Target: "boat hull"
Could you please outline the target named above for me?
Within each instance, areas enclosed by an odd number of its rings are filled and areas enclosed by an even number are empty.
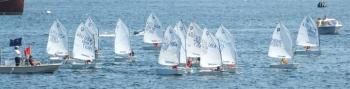
[[[319,34],[338,34],[339,33],[339,29],[342,27],[338,26],[328,26],[326,27],[318,27],[318,30]]]
[[[53,73],[58,70],[61,65],[62,64],[40,64],[42,65],[34,66],[17,66],[17,67],[13,65],[7,66],[3,65],[5,66],[0,66],[0,73],[18,74],[34,73]]]
[[[0,15],[22,15],[23,11],[24,4],[24,0],[0,0]]]
[[[158,76],[159,75],[169,75],[180,76],[184,73],[179,70],[169,69],[158,69],[156,71]]]
[[[274,64],[270,65],[270,68],[274,68],[287,69],[297,69],[298,68],[298,64]]]

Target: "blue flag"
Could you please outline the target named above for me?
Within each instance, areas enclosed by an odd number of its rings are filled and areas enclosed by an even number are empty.
[[[10,46],[21,46],[22,44],[21,40],[22,42],[22,38],[17,38],[15,39],[10,39]]]

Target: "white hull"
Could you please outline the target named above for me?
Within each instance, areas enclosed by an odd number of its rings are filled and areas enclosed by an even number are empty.
[[[183,73],[182,74],[181,70],[165,69],[158,69],[156,71],[158,76],[159,75],[174,75],[181,76]]]
[[[97,63],[86,64],[84,63],[79,63],[73,62],[70,66],[70,68],[75,69],[94,69],[101,68],[101,64]]]
[[[53,73],[58,70],[61,64],[61,63],[57,64],[43,64],[36,66],[17,66],[17,67],[13,65],[8,66],[2,65],[0,67],[0,73],[4,73],[17,74],[32,73]]]
[[[311,50],[307,51],[303,50],[297,50],[296,49],[295,54],[321,54],[321,51],[317,50]]]
[[[297,69],[299,64],[273,64],[269,66],[271,67],[269,68],[274,68],[287,69]]]

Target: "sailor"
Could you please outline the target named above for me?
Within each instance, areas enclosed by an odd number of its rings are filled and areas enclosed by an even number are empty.
[[[133,58],[135,54],[133,50],[131,48],[131,51],[128,55],[130,60],[131,59]]]
[[[173,64],[172,69],[177,70],[178,70],[178,69],[177,65],[174,65]]]
[[[31,56],[31,45],[29,45],[26,49],[25,47],[24,53],[25,57],[25,61],[28,62],[29,62],[29,60]]]
[[[286,58],[282,58],[281,60],[281,64],[288,64],[288,59]]]
[[[16,64],[14,65],[19,66],[20,65],[21,57],[21,52],[19,50],[19,46],[15,46],[14,49],[16,50],[14,50],[16,54],[15,58],[15,62]]]
[[[304,46],[305,51],[310,51],[311,47],[309,46]]]
[[[235,68],[235,64],[228,64],[227,66],[230,68]]]
[[[89,59],[87,60],[85,60],[85,64],[91,64],[92,61]]]
[[[185,66],[187,68],[191,68],[192,66],[192,59],[190,58],[188,58]]]
[[[155,48],[159,47],[158,43],[153,43],[154,47],[157,47]]]
[[[215,71],[221,71],[221,67],[219,66],[217,67],[215,67],[217,68],[213,70]]]

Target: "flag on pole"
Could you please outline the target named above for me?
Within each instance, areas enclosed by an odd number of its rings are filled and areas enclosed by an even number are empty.
[[[21,40],[22,42],[22,38],[17,38],[15,39],[10,39],[10,44],[8,44],[12,47],[13,46],[21,46],[22,44]]]

